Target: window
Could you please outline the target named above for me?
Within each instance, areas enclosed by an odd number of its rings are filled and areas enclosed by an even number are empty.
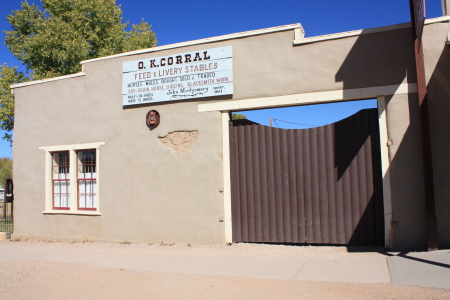
[[[78,187],[78,209],[83,210],[96,210],[97,206],[97,200],[96,193],[97,195],[96,170],[96,150],[85,150],[78,152],[78,181],[77,179]]]
[[[105,143],[88,143],[90,144],[39,147],[46,152],[46,192],[45,209],[44,213],[71,214],[79,214],[100,215],[99,208],[99,167],[98,163],[99,159],[99,147]]]
[[[69,157],[69,151],[59,152],[53,153],[52,179],[53,201],[53,209],[58,210],[70,210],[70,175],[69,170],[70,166]]]

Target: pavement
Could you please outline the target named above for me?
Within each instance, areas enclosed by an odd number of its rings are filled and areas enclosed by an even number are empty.
[[[439,288],[450,289],[450,250],[443,250],[428,252],[421,252],[404,254],[392,255],[387,256],[388,265],[393,283],[400,284]]]
[[[344,247],[327,247],[239,244],[231,246],[194,246],[190,247],[185,245],[165,246],[141,244],[85,243],[24,242],[0,241],[0,261],[29,261],[75,263],[104,268],[143,271],[179,273],[233,277],[313,281],[368,283],[389,283],[446,289],[450,289],[450,250],[441,250],[432,252],[394,253],[383,252],[381,248],[353,248],[350,252]]]

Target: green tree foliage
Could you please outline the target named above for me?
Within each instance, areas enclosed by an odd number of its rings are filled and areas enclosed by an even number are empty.
[[[5,43],[14,56],[24,64],[27,70],[27,76],[17,72],[15,68],[10,68],[4,65],[0,71],[0,87],[8,86],[12,79],[23,81],[27,78],[35,80],[75,73],[81,71],[80,61],[140,49],[153,47],[157,44],[157,39],[149,24],[142,19],[141,23],[134,25],[127,31],[130,22],[123,23],[122,12],[115,0],[41,0],[44,10],[42,10],[36,5],[23,1],[20,10],[13,11],[7,18],[12,30],[6,31]],[[8,91],[4,94],[2,89],[0,101],[0,111],[9,110],[2,115],[11,116],[9,120],[1,119],[3,129],[10,131],[13,127],[13,108],[7,108],[4,103],[12,103],[6,94],[11,95]]]
[[[232,120],[247,119],[247,116],[243,114],[237,113],[232,113]]]
[[[5,43],[16,58],[24,63],[27,69],[32,72],[32,79],[41,79],[79,72],[81,68],[79,62],[83,60],[139,49],[154,47],[157,41],[150,25],[143,20],[137,25],[132,25],[132,29],[128,33],[126,29],[130,22],[122,23],[122,11],[115,0],[41,0],[44,8],[44,12],[36,5],[31,5],[26,1],[22,3],[22,9],[14,11],[7,18],[12,27],[12,31],[5,31],[6,36]]]
[[[12,168],[13,160],[7,157],[4,157],[0,158],[0,187],[4,187],[4,179],[7,178],[12,178]]]
[[[17,71],[17,67],[10,68],[6,63],[0,66],[0,123],[1,121],[0,128],[8,132],[4,135],[4,139],[12,142],[12,138],[10,133],[7,133],[12,131],[14,123],[14,104],[13,95],[11,94],[10,85],[15,83],[19,83],[28,80],[23,73]]]

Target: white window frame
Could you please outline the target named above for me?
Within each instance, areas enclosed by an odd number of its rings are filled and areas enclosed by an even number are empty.
[[[98,142],[94,143],[67,145],[51,146],[39,147],[40,150],[44,150],[45,154],[45,207],[44,214],[66,214],[89,215],[101,215],[100,210],[100,168],[99,164],[100,153],[99,148],[106,143],[104,142]],[[96,170],[97,176],[96,180],[97,188],[97,205],[96,210],[84,210],[78,209],[78,187],[77,182],[78,172],[77,168],[78,164],[78,151],[86,150],[89,149],[96,149]],[[60,210],[53,209],[52,169],[53,152],[69,151],[69,159],[70,165],[69,169],[70,177],[70,210]]]

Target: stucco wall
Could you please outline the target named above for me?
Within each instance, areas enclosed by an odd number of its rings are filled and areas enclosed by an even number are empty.
[[[417,94],[387,96],[387,108],[388,138],[393,142],[389,147],[391,188],[392,210],[392,248],[398,250],[409,249],[422,250],[426,248],[424,198],[423,182],[421,156],[421,149],[418,100]]]
[[[450,146],[449,131],[450,125],[450,47],[445,44],[445,36],[449,29],[448,24],[443,23],[436,27],[435,31],[431,32],[430,28],[426,26],[425,30],[424,51],[429,105],[431,135],[433,168],[435,191],[436,211],[438,230],[439,248],[450,248],[450,187],[449,183],[450,173],[450,158],[449,160]]]
[[[223,216],[222,196],[218,189],[222,186],[222,174],[220,113],[198,114],[196,103],[167,104],[157,107],[162,117],[161,126],[150,132],[145,123],[146,107],[123,110],[118,96],[109,88],[98,90],[96,86],[86,83],[84,78],[53,83],[50,94],[44,85],[33,86],[30,90],[34,98],[43,101],[17,102],[17,118],[27,122],[17,122],[14,155],[17,160],[14,170],[16,183],[16,233],[23,233],[40,235],[115,240],[149,241],[154,242],[223,243],[223,223],[219,223],[219,217]],[[100,147],[100,216],[43,215],[44,205],[44,152],[38,146],[73,144],[88,142],[105,142],[104,146]],[[188,152],[179,155],[158,140],[158,136],[163,136],[173,131],[198,130],[198,137]],[[16,96],[21,99],[20,90]]]
[[[222,137],[220,112],[198,113],[197,104],[212,101],[255,98],[321,91],[390,85],[416,81],[410,28],[295,46],[293,30],[137,55],[90,62],[84,65],[85,76],[24,87],[15,89],[16,105],[16,117],[14,150],[14,173],[16,197],[16,234],[34,234],[40,236],[59,236],[94,239],[217,244],[224,242],[224,226],[218,219],[223,216],[223,196],[218,190],[223,186],[222,171]],[[123,108],[121,96],[122,62],[168,55],[233,45],[234,95]],[[422,179],[420,145],[415,94],[390,97],[387,109],[389,135],[395,144],[390,148],[393,215],[400,225],[392,232],[395,247],[423,248],[425,244]],[[88,142],[106,142],[100,149],[100,216],[43,215],[44,205],[44,152],[37,147]],[[158,137],[181,130],[198,131],[198,138],[187,153],[178,155],[159,142]],[[426,48],[433,39],[442,40],[446,24],[427,25],[425,43]],[[147,128],[143,119],[149,109],[157,109],[161,115],[161,125],[152,131]],[[440,222],[441,237],[450,240],[445,231],[448,225]],[[444,143],[443,132],[432,137],[440,144]],[[439,199],[445,198],[444,183],[440,183]],[[437,168],[436,172],[446,175],[447,170]],[[448,210],[444,201],[439,200],[442,207]],[[434,49],[429,54],[434,57],[438,55]],[[438,152],[437,156],[444,157],[444,151]]]

